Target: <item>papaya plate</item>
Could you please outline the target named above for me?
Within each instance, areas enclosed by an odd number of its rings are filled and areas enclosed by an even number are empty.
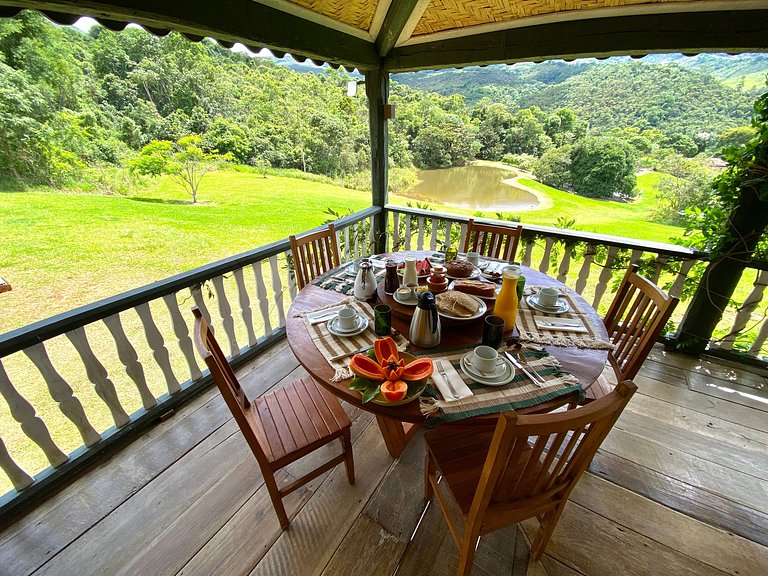
[[[428,382],[428,378],[423,380],[414,382],[408,382],[408,392],[404,398],[395,402],[390,402],[379,392],[367,401],[378,405],[387,406],[398,406],[406,404],[415,400],[420,397],[426,388]],[[366,392],[365,387],[367,382],[368,388],[374,384],[372,381],[359,378],[355,378],[350,384],[350,389],[360,391],[363,398],[363,403],[365,403]],[[399,357],[403,359],[406,365],[416,359],[413,355],[405,352],[400,352]],[[382,382],[375,383],[377,388]],[[373,357],[371,349],[368,354]]]

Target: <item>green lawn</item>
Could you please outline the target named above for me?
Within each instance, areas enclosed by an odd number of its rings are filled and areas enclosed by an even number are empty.
[[[3,223],[0,258],[0,275],[12,284],[13,290],[0,297],[0,333],[50,316],[268,243],[317,226],[327,219],[326,208],[358,210],[370,205],[369,194],[326,184],[291,178],[271,177],[265,179],[257,175],[227,171],[207,175],[203,181],[198,206],[170,180],[161,179],[146,192],[130,197],[38,191],[0,193],[0,219]]]

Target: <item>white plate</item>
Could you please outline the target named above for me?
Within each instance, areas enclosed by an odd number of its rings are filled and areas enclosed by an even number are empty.
[[[473,295],[468,294],[466,295],[472,298],[478,302],[479,306],[477,310],[472,316],[468,317],[462,317],[444,313],[438,309],[438,314],[442,317],[455,320],[468,321],[474,320],[481,317],[487,310],[487,306],[485,302],[480,298]],[[446,291],[441,294],[447,293]]]
[[[456,277],[449,274],[446,274],[447,278],[455,280],[458,279],[474,279],[480,276],[481,272],[479,268],[475,267],[473,271],[470,275],[471,276],[463,277]]]
[[[416,306],[418,303],[418,298],[414,297],[408,300],[403,300],[398,297],[397,292],[396,292],[392,294],[393,299],[397,302],[403,305],[410,306]]]
[[[478,370],[473,360],[473,354],[468,354],[463,358],[465,369],[466,367],[468,373],[474,376],[490,380],[494,380],[499,379],[505,376],[507,369],[504,365],[506,363],[505,359],[497,356],[496,365],[493,371],[485,373]]]
[[[558,303],[556,307],[550,308],[539,305],[535,295],[533,294],[526,297],[526,301],[528,305],[538,311],[550,314],[561,314],[567,312],[570,308],[568,302],[563,298],[558,298]]]
[[[368,326],[368,320],[365,316],[359,315],[357,316],[357,327],[349,331],[340,329],[338,326],[338,317],[335,318],[328,322],[327,327],[329,332],[335,336],[346,337],[351,337],[359,334],[366,330]]]
[[[491,378],[480,376],[473,372],[471,370],[466,364],[467,357],[473,353],[470,351],[461,358],[460,365],[461,370],[474,381],[480,384],[491,386],[501,386],[507,384],[513,380],[515,376],[515,369],[509,362],[502,358],[501,359],[504,371],[500,377]]]
[[[495,290],[494,296],[486,296],[474,295],[484,300],[495,300],[499,293],[501,289],[501,285],[494,284],[489,282],[488,285],[494,286]],[[455,280],[449,283],[447,290],[453,290],[454,288]]]
[[[422,279],[429,277],[431,275],[431,271],[420,275],[417,274],[417,278]],[[398,269],[397,271],[399,276],[403,277],[404,273],[404,269]]]

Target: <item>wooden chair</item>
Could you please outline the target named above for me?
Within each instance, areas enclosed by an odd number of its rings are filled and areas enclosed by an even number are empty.
[[[308,234],[298,238],[292,234],[289,238],[294,264],[295,274],[299,291],[316,277],[340,265],[340,256],[336,239],[335,228],[333,224],[329,224],[326,230]]]
[[[678,303],[678,299],[665,293],[649,280],[639,275],[637,265],[632,265],[628,269],[606,314],[604,322],[611,341],[616,347],[611,354],[610,360],[618,370],[617,382],[634,378],[642,365]]]
[[[470,574],[479,537],[531,517],[538,518],[539,528],[532,544],[531,555],[535,561],[542,556],[572,490],[627,403],[636,390],[634,383],[628,381],[621,384],[610,394],[586,406],[562,412],[539,415],[518,415],[511,411],[500,414],[496,426],[479,427],[469,433],[467,427],[446,426],[424,433],[427,450],[425,470],[425,498],[429,500],[435,495],[459,550],[458,576]],[[443,479],[438,486],[439,472]]]
[[[282,501],[283,497],[340,463],[345,462],[349,484],[355,483],[354,466],[350,432],[350,420],[335,397],[323,389],[309,376],[252,400],[248,399],[209,327],[198,308],[194,306],[195,326],[195,344],[209,369],[219,389],[257,460],[282,528],[286,529],[290,523]],[[342,442],[342,453],[286,486],[278,488],[274,472],[338,438]]]
[[[522,230],[522,226],[510,227],[476,223],[473,219],[469,219],[463,248],[464,252],[474,251],[484,256],[510,261],[514,260]]]

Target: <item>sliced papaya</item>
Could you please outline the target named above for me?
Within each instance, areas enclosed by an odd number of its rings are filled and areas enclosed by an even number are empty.
[[[358,376],[376,381],[380,381],[384,379],[382,368],[376,361],[362,354],[356,354],[350,362],[349,366],[352,372]]]
[[[420,358],[415,360],[404,367],[401,375],[402,379],[410,381],[417,381],[422,380],[430,376],[433,372],[433,364],[431,358]]]
[[[396,381],[401,379],[404,368],[404,360],[398,359],[391,355],[388,360],[382,364],[381,369],[386,380]]]
[[[399,353],[397,345],[393,339],[389,336],[374,341],[374,349],[377,361],[382,365],[383,365],[385,361],[389,361],[390,357],[393,356],[397,359],[399,358]]]
[[[407,383],[401,380],[393,381],[388,380],[382,383],[379,390],[386,400],[390,402],[396,402],[402,400],[406,396],[408,389]]]

